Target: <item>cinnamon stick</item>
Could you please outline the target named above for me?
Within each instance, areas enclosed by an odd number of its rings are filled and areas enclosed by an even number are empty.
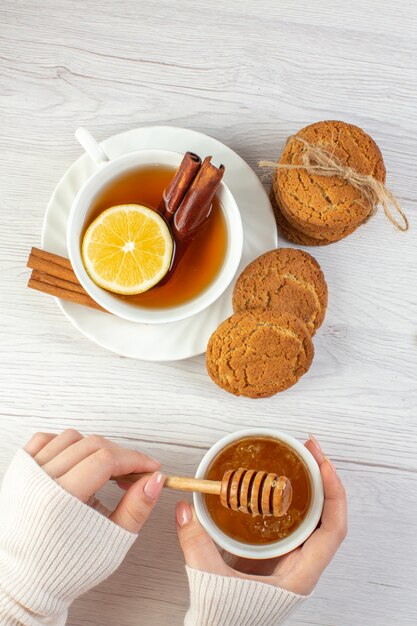
[[[32,247],[31,251],[31,255],[35,256],[46,261],[51,262],[66,268],[72,270],[72,266],[70,260],[64,257],[58,255],[54,253],[40,249],[36,247]]]
[[[89,295],[79,283],[70,282],[53,275],[47,274],[43,272],[37,270],[33,270],[31,274],[31,278],[39,282],[41,282],[77,293],[85,295]]]
[[[74,291],[53,285],[47,282],[43,282],[33,278],[29,278],[28,287],[53,296],[72,302],[102,311],[107,312],[86,293],[82,294]]]
[[[28,282],[28,286],[41,292],[98,310],[108,312],[91,298],[80,284],[75,274],[72,269],[70,261],[63,257],[47,251],[36,248],[32,248],[27,265],[33,270]]]
[[[158,209],[158,212],[170,223],[174,214],[180,205],[191,184],[200,168],[201,164],[201,160],[199,156],[191,152],[186,152],[180,165],[175,175],[163,193],[163,197]]]
[[[174,216],[172,228],[175,239],[177,243],[183,244],[190,242],[195,236],[210,214],[213,199],[218,188],[224,173],[224,165],[217,168],[211,163],[211,156],[207,156],[204,160],[196,176],[190,186],[181,204],[177,210]]]
[[[62,261],[57,263],[56,255],[50,253],[49,259],[44,253],[43,257],[31,253],[28,260],[27,265],[29,268],[43,272],[43,273],[52,275],[72,283],[78,283],[78,280],[73,270],[65,266]]]

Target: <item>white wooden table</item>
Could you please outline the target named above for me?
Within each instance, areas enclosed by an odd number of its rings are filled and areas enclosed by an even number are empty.
[[[253,424],[278,427],[302,439],[312,430],[333,459],[348,489],[351,533],[310,600],[288,623],[315,626],[404,626],[415,624],[417,481],[416,443],[417,373],[417,191],[417,70],[416,3],[382,0],[248,1],[90,0],[2,0],[0,11],[0,138],[1,142],[0,277],[1,473],[15,450],[35,430],[59,431],[70,426],[86,432],[98,432],[161,457],[167,470],[192,473],[205,450],[224,433]],[[227,143],[254,167],[260,158],[276,158],[289,135],[307,123],[323,119],[342,119],[362,126],[379,142],[388,169],[388,183],[410,216],[411,231],[401,235],[380,214],[344,242],[312,251],[322,265],[329,283],[330,299],[326,322],[315,340],[316,357],[310,372],[292,390],[267,400],[252,401],[227,395],[212,384],[206,373],[203,356],[178,363],[153,364],[120,358],[83,339],[64,317],[51,298],[26,290],[28,249],[39,242],[45,205],[58,179],[80,152],[72,133],[79,124],[88,127],[99,140],[136,126],[163,123],[201,130]],[[173,495],[166,495],[118,573],[74,604],[69,619],[70,626],[180,625],[188,600],[188,590],[176,538]],[[116,490],[109,489],[106,497],[115,500]]]

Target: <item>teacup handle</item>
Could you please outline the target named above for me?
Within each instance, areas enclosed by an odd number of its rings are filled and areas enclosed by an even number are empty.
[[[80,127],[75,131],[75,137],[80,144],[93,161],[98,165],[102,165],[110,161],[108,156],[94,138],[91,134],[86,128]]]

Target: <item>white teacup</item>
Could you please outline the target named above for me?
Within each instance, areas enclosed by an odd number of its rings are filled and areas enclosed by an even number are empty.
[[[194,492],[193,497],[196,514],[200,522],[215,542],[226,551],[237,556],[253,559],[266,559],[278,557],[288,553],[302,544],[311,534],[315,529],[321,517],[324,499],[323,485],[319,468],[314,458],[307,448],[296,439],[289,435],[275,429],[253,428],[238,431],[227,435],[222,438],[208,450],[199,465],[196,474],[196,478],[205,478],[209,467],[220,451],[233,442],[248,437],[269,437],[282,442],[294,450],[305,464],[309,476],[311,489],[311,497],[310,506],[306,516],[298,528],[288,536],[275,542],[266,544],[250,544],[238,541],[230,537],[217,526],[207,509],[204,494]]]
[[[89,223],[96,198],[111,181],[130,171],[154,164],[161,164],[177,168],[182,160],[182,154],[165,150],[143,150],[126,154],[111,161],[86,129],[81,128],[76,131],[76,137],[89,155],[97,164],[97,169],[78,192],[70,212],[67,231],[67,245],[71,264],[80,283],[93,299],[108,311],[129,321],[145,323],[163,323],[172,322],[186,318],[198,313],[209,306],[222,295],[234,277],[241,258],[243,243],[243,232],[240,212],[231,192],[222,180],[217,195],[225,220],[227,232],[227,247],[224,262],[218,274],[210,285],[195,297],[183,304],[167,308],[155,308],[141,307],[136,303],[131,303],[97,286],[88,275],[83,264],[81,254],[82,234]]]

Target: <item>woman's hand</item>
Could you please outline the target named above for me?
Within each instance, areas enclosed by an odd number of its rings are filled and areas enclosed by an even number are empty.
[[[179,539],[188,567],[225,576],[231,576],[265,582],[301,595],[307,595],[312,592],[325,568],[329,564],[346,535],[347,529],[347,508],[345,490],[332,464],[324,455],[318,443],[312,435],[305,445],[312,454],[319,465],[324,487],[325,501],[320,525],[303,545],[285,556],[275,559],[259,561],[237,558],[232,567],[225,563],[212,540],[199,523],[191,506],[186,501],[177,504],[177,520]]]
[[[24,448],[44,470],[50,476],[64,489],[86,504],[92,496],[112,478],[130,473],[152,472],[151,477],[145,477],[130,486],[108,519],[132,533],[137,533],[146,521],[160,495],[163,485],[163,476],[158,470],[160,463],[140,452],[121,447],[99,435],[92,435],[85,437],[75,430],[69,429],[58,435],[50,433],[38,433],[33,436]]]

